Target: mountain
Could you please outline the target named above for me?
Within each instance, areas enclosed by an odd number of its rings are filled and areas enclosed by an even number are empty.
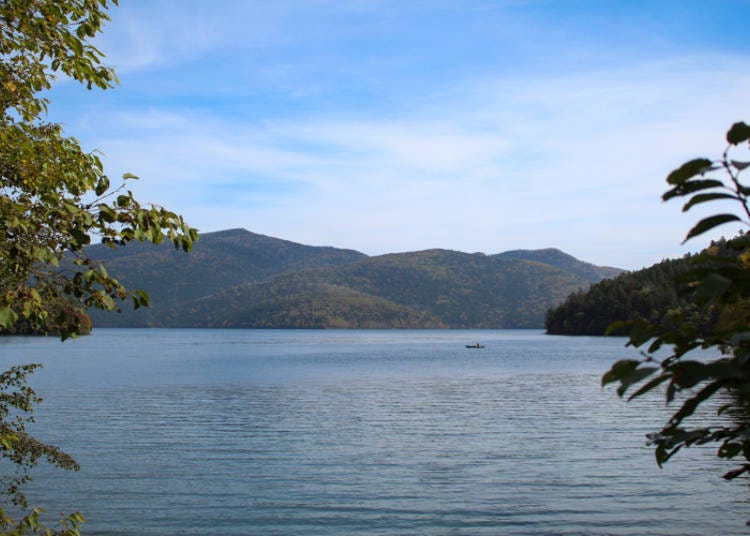
[[[575,292],[556,307],[548,311],[545,321],[545,328],[549,334],[562,335],[604,335],[610,325],[617,321],[628,321],[640,318],[657,324],[666,322],[667,313],[671,310],[679,309],[690,312],[696,324],[701,325],[710,322],[709,318],[691,308],[691,295],[679,292],[675,278],[689,270],[692,265],[692,256],[687,255],[678,259],[667,259],[644,269],[621,274],[614,278],[604,280],[593,285],[589,289]]]
[[[604,278],[612,278],[623,272],[622,270],[617,268],[597,266],[586,262],[581,261],[570,255],[554,248],[531,250],[513,250],[498,254],[498,257],[509,259],[519,259],[539,262],[560,268],[575,274],[594,283]]]
[[[122,252],[99,246],[90,249],[92,257],[104,260],[108,270],[127,285],[138,286],[149,292],[153,306],[144,313],[139,310],[116,315],[95,313],[94,320],[96,326],[230,327],[317,328],[326,327],[367,328],[460,328],[543,327],[545,311],[563,301],[567,295],[621,271],[587,264],[557,250],[516,251],[490,255],[436,249],[370,257],[356,251],[306,246],[237,229],[203,235],[190,256],[164,247],[126,245]]]
[[[131,242],[122,248],[114,249],[101,244],[87,248],[91,257],[104,263],[108,271],[128,288],[141,288],[147,291],[151,299],[151,306],[134,312],[125,306],[119,315],[97,312],[91,312],[96,326],[155,326],[171,324],[169,320],[186,303],[240,284],[264,280],[281,272],[344,264],[366,257],[363,253],[351,250],[304,245],[255,233],[242,229],[233,229],[211,233],[202,234],[189,255],[167,244],[156,245]]]

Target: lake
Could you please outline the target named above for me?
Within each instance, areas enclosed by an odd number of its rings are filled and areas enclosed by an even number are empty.
[[[719,476],[733,465],[717,460],[713,448],[692,448],[658,469],[644,435],[658,428],[667,414],[660,398],[624,403],[611,388],[601,390],[600,377],[616,359],[634,355],[622,338],[552,337],[534,330],[442,331],[163,330],[97,329],[91,336],[61,343],[55,338],[0,337],[0,366],[32,362],[45,363],[29,382],[43,398],[33,431],[39,438],[62,447],[83,466],[79,473],[39,468],[27,495],[51,512],[80,510],[87,518],[83,534],[110,535],[538,535],[746,534],[750,503],[746,479],[727,483]],[[466,349],[465,344],[483,343],[482,349]]]

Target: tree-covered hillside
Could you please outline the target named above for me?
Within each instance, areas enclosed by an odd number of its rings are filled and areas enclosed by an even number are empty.
[[[173,325],[176,313],[187,303],[241,284],[262,281],[280,273],[314,267],[333,266],[347,263],[366,257],[363,253],[338,248],[310,246],[257,234],[241,228],[202,234],[189,255],[172,248],[135,243],[115,251],[102,245],[93,246],[87,250],[90,256],[105,263],[107,270],[127,286],[138,282],[148,293],[151,299],[151,306],[137,311],[124,310],[122,314],[116,315],[93,313],[94,321],[97,326]]]
[[[471,254],[437,249],[372,257],[353,251],[306,246],[239,230],[202,235],[190,257],[154,248],[125,248],[127,255],[105,258],[109,270],[125,280],[137,277],[157,302],[157,306],[125,315],[95,316],[95,325],[102,326],[336,328],[463,328],[542,327],[545,312],[572,292],[617,272],[611,268],[600,268],[577,260],[557,250],[521,251],[495,255]],[[100,251],[92,247],[92,256]]]
[[[639,318],[656,323],[662,323],[668,311],[678,308],[688,308],[691,301],[687,296],[679,293],[675,278],[687,271],[691,264],[691,256],[686,256],[679,259],[665,260],[650,267],[633,272],[623,273],[613,278],[604,280],[591,286],[588,290],[581,290],[572,294],[560,305],[547,312],[545,323],[546,331],[551,334],[584,335],[604,335],[611,323]],[[613,334],[624,334],[616,331]]]
[[[612,278],[623,272],[617,268],[597,266],[586,262],[581,261],[570,255],[554,248],[547,248],[536,250],[513,250],[495,255],[500,258],[511,259],[518,259],[530,261],[535,261],[566,270],[583,278],[595,282],[604,278]]]

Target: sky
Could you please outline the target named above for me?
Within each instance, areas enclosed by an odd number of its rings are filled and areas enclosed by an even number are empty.
[[[58,121],[90,151],[99,150],[112,181],[129,172],[141,177],[129,186],[140,200],[158,204],[180,213],[203,233],[238,227],[299,243],[356,249],[370,255],[438,248],[492,254],[514,249],[557,248],[591,263],[634,270],[705,246],[704,239],[680,245],[691,225],[713,210],[682,213],[680,201],[661,202],[667,173],[694,157],[717,158],[725,148],[725,132],[737,120],[749,121],[750,61],[747,37],[750,24],[750,1],[412,0],[121,0],[96,43],[121,78],[117,89],[91,92],[71,81],[59,80],[50,93],[50,120]],[[733,235],[739,229],[727,226],[722,234]]]

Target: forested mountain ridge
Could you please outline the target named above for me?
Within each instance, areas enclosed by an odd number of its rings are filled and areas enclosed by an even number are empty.
[[[489,255],[436,249],[371,257],[355,251],[306,246],[240,230],[203,234],[191,256],[158,248],[139,248],[119,256],[108,251],[99,258],[105,260],[108,270],[124,280],[137,276],[152,299],[152,307],[120,315],[95,315],[95,326],[234,327],[315,328],[331,327],[392,328],[464,328],[543,327],[545,312],[573,292],[620,271],[612,268],[601,268],[579,261],[557,250],[520,251]],[[104,246],[97,246],[90,251],[95,258]]]
[[[572,294],[562,303],[548,312],[545,321],[545,328],[549,334],[574,335],[604,335],[610,325],[615,322],[633,320],[640,318],[657,324],[663,322],[668,311],[691,306],[691,300],[688,295],[679,293],[675,277],[685,273],[692,265],[692,256],[688,255],[681,258],[664,260],[649,267],[636,271],[623,273],[613,278],[603,280],[593,285],[587,290],[581,290]]]
[[[581,261],[570,255],[554,248],[547,248],[536,250],[513,250],[495,255],[500,258],[513,259],[519,259],[539,262],[560,268],[571,272],[593,282],[599,281],[603,278],[613,278],[624,271],[616,268],[598,266],[585,262]]]
[[[116,276],[126,287],[143,288],[149,294],[151,303],[148,308],[133,311],[128,307],[123,307],[120,315],[98,312],[92,313],[96,326],[169,325],[169,319],[175,317],[175,311],[187,302],[207,296],[239,284],[264,280],[281,272],[349,263],[367,256],[357,251],[327,247],[310,246],[254,233],[243,229],[231,229],[201,235],[189,255],[166,244],[157,247],[151,244],[130,243],[124,248],[113,249],[101,244],[87,248],[91,257],[104,263],[108,271]]]

